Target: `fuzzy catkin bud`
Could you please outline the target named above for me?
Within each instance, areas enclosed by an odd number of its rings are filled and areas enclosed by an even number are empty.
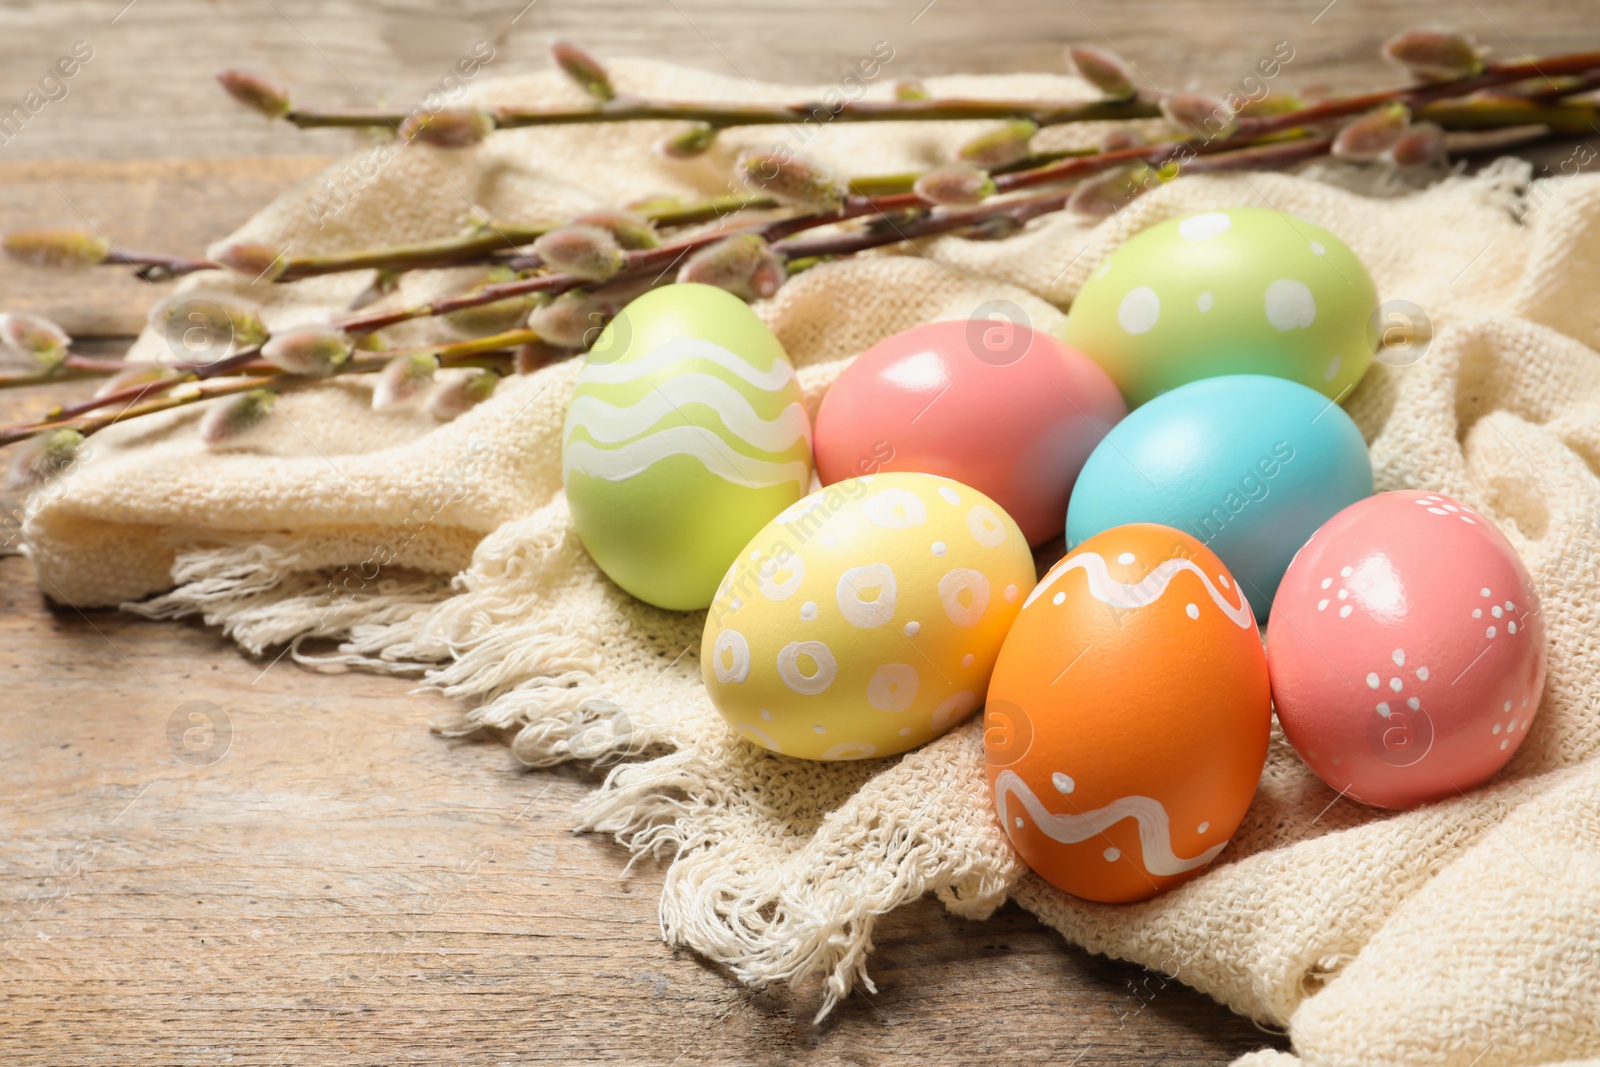
[[[353,350],[350,340],[341,332],[326,326],[313,326],[274,336],[262,346],[261,355],[266,361],[291,374],[319,377],[331,374],[348,360]]]
[[[210,407],[200,421],[198,430],[201,441],[208,447],[215,447],[239,438],[264,422],[271,411],[277,395],[270,389],[255,389],[226,399]]]
[[[1114,100],[1127,100],[1136,95],[1132,68],[1121,59],[1102,49],[1090,46],[1073,46],[1068,49],[1068,56],[1077,74],[1092,85],[1107,97]]]
[[[283,275],[288,266],[288,260],[278,248],[263,243],[243,242],[224,242],[212,246],[207,253],[208,258],[219,265],[252,281],[274,282]]]
[[[976,167],[990,169],[1009,165],[1027,159],[1031,152],[1030,141],[1039,128],[1036,122],[1024,119],[1006,122],[1001,127],[968,142],[959,149],[958,155],[960,159]]]
[[[603,103],[614,99],[616,94],[608,73],[602,64],[582,50],[567,42],[556,42],[551,47],[552,54],[560,68],[590,96]]]
[[[261,114],[269,119],[280,119],[292,110],[291,100],[286,90],[258,75],[230,68],[216,74],[215,78],[235,101]]]
[[[500,380],[498,375],[491,371],[479,369],[456,375],[436,386],[429,395],[424,409],[438,421],[451,421],[491,396]]]
[[[668,135],[655,142],[655,149],[658,154],[668,159],[683,160],[691,159],[702,155],[714,145],[718,134],[717,128],[707,124],[699,124],[676,134]]]
[[[728,291],[748,301],[772,296],[788,277],[783,262],[767,241],[755,234],[742,234],[730,237],[702,248],[688,258],[677,275],[676,282],[708,284]]]
[[[26,442],[20,449],[8,471],[7,487],[13,490],[30,489],[61,475],[78,459],[84,440],[83,434],[76,429],[62,428],[45,432]]]
[[[1231,135],[1237,129],[1237,118],[1224,100],[1201,93],[1175,93],[1164,96],[1158,105],[1164,117],[1186,135],[1204,140],[1222,139]]]
[[[444,109],[433,112],[413,112],[398,129],[397,136],[404,143],[420,142],[438,147],[455,149],[471,147],[480,143],[497,127],[493,116],[486,112],[474,109]]]
[[[11,259],[33,266],[67,269],[83,268],[103,263],[111,251],[110,242],[94,231],[66,228],[42,228],[10,232],[0,239],[0,245]]]
[[[226,294],[206,292],[174,293],[153,307],[149,314],[149,325],[166,337],[175,355],[184,358],[191,353],[202,353],[209,358],[217,358],[262,344],[270,335],[255,305]]]
[[[1102,141],[1099,148],[1102,153],[1118,152],[1133,148],[1146,146],[1147,142],[1144,136],[1137,131],[1130,128],[1119,128],[1109,132]]]
[[[60,326],[43,317],[22,313],[0,313],[0,344],[27,358],[40,369],[54,368],[66,357],[72,339]]]
[[[984,171],[966,164],[950,164],[930,171],[918,178],[913,187],[913,192],[923,199],[938,205],[961,206],[978,203],[997,192],[994,180]]]
[[[610,232],[623,250],[643,250],[657,247],[659,243],[655,229],[648,219],[634,212],[611,210],[603,210],[580,215],[572,220],[573,224],[594,226]]]
[[[822,212],[835,211],[842,206],[848,191],[846,185],[827,173],[818,166],[783,150],[746,152],[740,156],[736,164],[736,172],[748,187],[766,193],[782,203],[810,211]]]
[[[1023,231],[1024,224],[1012,214],[1001,214],[981,219],[969,226],[957,231],[958,235],[969,240],[988,241],[1004,240]]]
[[[1377,160],[1404,136],[1410,125],[1410,111],[1402,104],[1397,103],[1384,106],[1361,116],[1344,126],[1333,140],[1330,152],[1333,157],[1361,161]]]
[[[1068,200],[1068,209],[1077,214],[1095,218],[1104,218],[1116,213],[1148,189],[1160,183],[1152,168],[1144,164],[1118,168],[1089,178],[1077,184]]]
[[[533,242],[533,250],[546,264],[558,271],[589,281],[602,281],[611,277],[621,270],[626,261],[624,252],[610,231],[591,225],[566,225],[550,231]]]
[[[1439,125],[1424,122],[1413,125],[1384,153],[1390,161],[1399,166],[1406,167],[1424,166],[1443,158],[1445,154],[1444,131]]]
[[[515,373],[519,375],[531,374],[561,359],[565,354],[561,349],[543,342],[531,342],[521,346],[516,352],[514,365]]]
[[[403,353],[391,358],[380,373],[372,395],[372,409],[380,411],[403,405],[414,400],[431,386],[439,367],[438,357],[430,352]]]
[[[1452,31],[1419,29],[1402,33],[1385,42],[1382,51],[1384,58],[1405,68],[1419,80],[1434,82],[1459,80],[1480,74],[1484,69],[1484,51],[1468,36]]]
[[[549,303],[537,309],[529,316],[528,325],[547,343],[561,348],[576,349],[589,347],[618,309],[616,302],[604,296],[574,289],[560,295]]]
[[[454,328],[468,335],[480,336],[502,332],[520,326],[531,310],[548,300],[547,294],[529,293],[509,297],[489,303],[465,307],[448,313],[443,317]],[[507,267],[499,266],[487,270],[478,283],[466,291],[467,295],[479,293],[487,286],[501,284],[515,279],[518,275]]]

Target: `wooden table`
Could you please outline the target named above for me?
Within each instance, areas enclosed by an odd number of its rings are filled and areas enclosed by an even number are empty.
[[[1014,907],[983,924],[957,920],[927,900],[886,919],[871,966],[880,992],[853,998],[822,1026],[811,1025],[817,990],[749,992],[694,956],[661,944],[655,919],[660,870],[646,863],[624,877],[625,854],[605,840],[569,834],[570,808],[595,781],[580,770],[528,772],[496,743],[446,743],[426,728],[448,705],[395,679],[307,673],[284,661],[251,661],[206,628],[45,605],[23,557],[0,557],[0,745],[0,1055],[12,1063],[640,1062],[1219,1062],[1280,1039],[1160,976],[1073,950]],[[1592,39],[1586,3],[1467,0],[1427,11],[1362,1],[1119,4],[1098,0],[739,3],[704,0],[471,0],[455,3],[118,1],[0,8],[0,113],[79,40],[90,42],[94,59],[0,150],[0,228],[90,220],[126,245],[194,253],[350,143],[348,134],[270,128],[224,105],[208,78],[217,66],[242,65],[284,80],[306,101],[353,104],[418,96],[475,40],[493,41],[496,73],[539,67],[552,37],[573,38],[603,54],[647,54],[766,77],[829,81],[879,39],[893,44],[895,76],[963,70],[1061,69],[1063,42],[1114,43],[1161,85],[1230,88],[1282,40],[1294,49],[1285,86],[1389,84],[1376,45],[1412,21],[1453,21],[1505,55],[1547,52]],[[0,309],[47,312],[90,341],[85,352],[116,353],[156,295],[149,286],[112,271],[70,278],[32,274],[0,264]],[[0,419],[34,411],[38,398],[0,393]]]

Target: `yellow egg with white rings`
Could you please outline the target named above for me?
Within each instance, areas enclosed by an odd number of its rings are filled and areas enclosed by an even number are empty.
[[[1036,579],[1030,548],[1015,522],[987,496],[947,478],[915,473],[881,473],[835,483],[796,502],[758,532],[726,574],[709,611],[701,649],[703,677],[714,705],[743,737],[776,753],[817,760],[863,759],[906,752],[955,726],[981,706],[1001,644]]]

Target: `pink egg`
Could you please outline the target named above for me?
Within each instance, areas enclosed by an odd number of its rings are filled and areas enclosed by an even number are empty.
[[[1526,568],[1505,538],[1478,512],[1440,494],[1396,490],[1347,506],[1319,529],[1295,555],[1277,592],[1265,642],[1276,712],[1287,738],[1320,779],[1353,799],[1387,808],[1404,808],[1457,795],[1486,781],[1508,761],[1526,737],[1539,706],[1546,665],[1545,633],[1539,602]]]
[[[944,476],[971,486],[997,502],[1016,521],[1031,545],[1060,537],[1068,500],[1077,475],[1094,447],[1126,413],[1125,403],[1108,376],[1088,357],[1045,334],[1004,318],[934,322],[891,336],[868,350],[847,368],[825,396],[814,427],[815,466],[824,485],[881,471],[912,471]]]

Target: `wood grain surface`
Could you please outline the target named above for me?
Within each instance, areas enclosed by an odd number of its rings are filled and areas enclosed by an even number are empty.
[[[884,920],[871,966],[879,992],[854,997],[821,1026],[811,1025],[818,990],[749,992],[689,953],[664,947],[655,921],[660,868],[635,866],[609,841],[569,834],[571,807],[595,781],[580,770],[527,771],[496,742],[441,742],[426,727],[448,704],[397,679],[308,673],[285,660],[249,660],[208,629],[44,605],[25,558],[0,555],[0,1056],[17,1064],[574,1063],[1218,1063],[1281,1040],[1159,975],[1076,951],[1014,907],[983,924],[957,920],[926,900]],[[1286,85],[1388,84],[1394,77],[1374,57],[1382,38],[1415,22],[1446,22],[1474,32],[1503,56],[1593,45],[1592,4],[1558,0],[1383,4],[1359,0],[1260,3],[919,0],[868,3],[682,0],[379,2],[375,0],[88,0],[82,3],[0,2],[0,114],[10,109],[77,40],[95,51],[67,88],[0,146],[0,227],[91,221],[121,243],[194,254],[355,140],[350,133],[269,128],[228,106],[209,81],[215,68],[242,65],[286,81],[307,104],[399,103],[422,95],[474,41],[493,42],[495,74],[542,67],[549,40],[570,37],[603,54],[655,55],[738,76],[829,82],[879,39],[894,45],[893,77],[963,70],[1063,69],[1062,44],[1080,39],[1122,49],[1156,85],[1229,88],[1280,40],[1295,48]],[[106,355],[137,327],[160,289],[113,271],[50,277],[0,265],[0,309],[52,313]],[[38,412],[42,397],[3,393],[0,420]]]

